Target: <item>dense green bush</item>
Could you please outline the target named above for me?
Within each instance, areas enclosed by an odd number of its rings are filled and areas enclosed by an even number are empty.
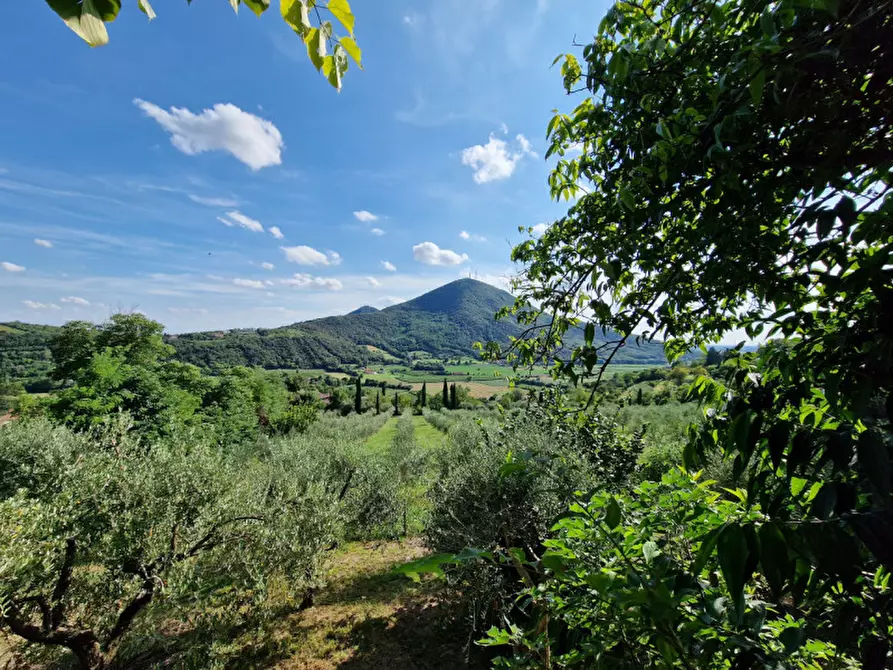
[[[639,445],[631,438],[622,437],[613,425],[596,416],[579,424],[553,418],[537,407],[513,417],[499,428],[485,428],[466,418],[449,429],[449,445],[440,458],[440,476],[431,491],[431,512],[425,535],[427,544],[438,553],[457,554],[468,548],[488,552],[518,551],[521,556],[540,556],[554,518],[564,510],[576,491],[599,485],[611,487],[633,474]],[[499,620],[514,608],[512,592],[530,576],[516,562],[500,563],[478,561],[454,566],[446,572],[451,583],[461,591],[473,631]]]
[[[547,624],[535,630],[491,630],[484,644],[512,646],[515,652],[498,660],[497,667],[536,668],[540,667],[633,669],[654,667],[729,668],[746,659],[763,668],[857,668],[862,666],[822,637],[813,626],[797,618],[798,606],[773,597],[773,572],[784,557],[777,552],[779,528],[748,502],[744,491],[725,496],[715,490],[715,482],[696,480],[674,470],[667,474],[661,483],[645,482],[629,493],[614,497],[600,492],[576,501],[556,524],[557,535],[544,543],[548,549],[526,569],[551,576],[526,591],[527,608],[540,613],[533,619]],[[762,577],[751,584],[737,600],[727,596],[737,588],[748,560],[744,547],[752,543],[763,545]],[[738,534],[728,521],[763,524],[752,535]],[[837,595],[830,590],[818,596],[823,607],[831,608]],[[887,591],[888,572],[874,575],[880,591]]]

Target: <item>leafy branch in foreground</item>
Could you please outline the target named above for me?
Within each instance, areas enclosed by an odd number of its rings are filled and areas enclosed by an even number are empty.
[[[530,364],[569,341],[579,327],[584,337],[556,369],[573,380],[600,373],[630,338],[664,338],[670,360],[741,331],[771,341],[755,353],[738,352],[723,363],[725,384],[703,377],[693,389],[710,410],[702,427],[692,429],[682,459],[692,472],[719,454],[732,463],[733,488],[719,492],[742,503],[711,544],[694,530],[703,509],[682,521],[646,488],[616,499],[624,519],[646,514],[624,528],[623,535],[672,556],[678,573],[703,580],[705,565],[718,567],[715,587],[736,616],[689,620],[672,609],[645,615],[661,634],[649,637],[621,608],[590,609],[578,589],[596,589],[617,548],[595,522],[573,532],[566,523],[555,529],[585,560],[572,560],[578,582],[568,585],[558,573],[538,593],[551,635],[546,649],[541,626],[517,626],[497,638],[525,650],[506,663],[598,667],[640,667],[652,658],[668,666],[750,668],[779,662],[797,667],[888,667],[893,619],[889,575],[893,562],[893,333],[889,317],[893,301],[893,5],[889,0],[780,0],[666,0],[651,3],[619,2],[608,11],[592,43],[563,58],[561,72],[567,91],[586,95],[571,114],[557,114],[549,124],[550,154],[560,158],[549,179],[553,198],[574,201],[566,215],[513,250],[513,259],[525,265],[514,310],[528,324],[547,323],[512,345],[517,364]],[[640,598],[643,604],[673,603],[681,587],[677,578],[642,583],[626,563],[609,601]],[[599,349],[593,337],[601,328],[621,334],[613,349]],[[801,641],[807,651],[832,654],[829,658],[797,658]],[[668,480],[668,496],[688,490],[684,481]],[[756,636],[748,612],[758,613],[762,627]],[[705,545],[703,560],[689,553]],[[643,513],[642,500],[658,505]]]
[[[347,72],[350,58],[361,68],[361,51],[354,38],[354,17],[348,0],[329,0],[325,5],[314,0],[280,0],[281,15],[285,22],[296,32],[306,46],[309,59],[316,69],[324,75],[334,88],[341,90],[343,76]],[[49,5],[65,22],[67,26],[92,47],[106,45],[109,40],[106,24],[115,20],[121,8],[121,0],[46,0]],[[259,17],[270,7],[270,0],[228,0],[235,13],[243,3]],[[331,20],[324,20],[320,10],[328,11],[347,31],[347,35],[339,37],[335,34]],[[138,8],[151,20],[157,17],[149,0],[136,0]]]

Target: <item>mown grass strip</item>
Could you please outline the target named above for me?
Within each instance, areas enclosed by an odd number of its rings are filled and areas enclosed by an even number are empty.
[[[366,445],[367,450],[371,453],[379,454],[387,452],[391,447],[397,429],[398,417],[391,417],[380,430],[367,440]]]
[[[445,435],[428,422],[423,416],[413,416],[413,424],[416,443],[427,449],[434,449],[442,447],[445,441]]]

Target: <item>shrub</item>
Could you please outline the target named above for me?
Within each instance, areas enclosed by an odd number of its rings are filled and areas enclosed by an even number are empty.
[[[597,417],[591,417],[581,425],[551,418],[539,409],[533,409],[508,421],[499,429],[483,428],[468,420],[459,422],[449,432],[450,441],[440,463],[441,474],[431,492],[432,510],[425,534],[427,544],[435,551],[456,554],[468,547],[491,552],[514,548],[528,556],[540,555],[554,519],[563,511],[576,490],[586,489],[599,483],[612,487],[635,471],[635,454],[639,447],[620,435],[615,426]],[[446,571],[450,583],[460,588],[472,628],[477,630],[498,620],[513,608],[512,593],[524,576],[514,565],[477,562],[473,564],[461,564]]]
[[[661,667],[706,668],[748,667],[847,668],[862,667],[796,617],[797,608],[772,599],[771,579],[760,578],[737,599],[727,597],[744,570],[753,571],[738,545],[763,544],[763,568],[783,558],[774,553],[776,528],[741,492],[725,497],[715,491],[715,482],[696,480],[674,469],[659,483],[645,482],[630,493],[615,497],[601,492],[576,501],[557,525],[557,537],[546,541],[547,551],[526,569],[548,578],[524,593],[534,615],[527,629],[491,630],[483,644],[514,647],[510,656],[499,660],[498,667],[527,668],[638,668]],[[762,524],[751,538],[728,521]],[[819,598],[829,607],[837,596],[827,591]]]

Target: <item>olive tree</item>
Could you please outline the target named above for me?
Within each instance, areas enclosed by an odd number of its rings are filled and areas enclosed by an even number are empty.
[[[117,440],[112,444],[35,421],[0,428],[0,627],[33,644],[68,648],[83,668],[104,668],[112,661],[123,638],[149,606],[159,599],[184,597],[199,601],[211,586],[231,585],[226,597],[261,602],[273,578],[284,576],[297,601],[315,585],[318,561],[336,535],[338,490],[345,487],[320,480],[309,470],[296,467],[292,458],[272,457],[262,461],[231,457],[194,436],[155,443],[149,448],[135,441]]]

